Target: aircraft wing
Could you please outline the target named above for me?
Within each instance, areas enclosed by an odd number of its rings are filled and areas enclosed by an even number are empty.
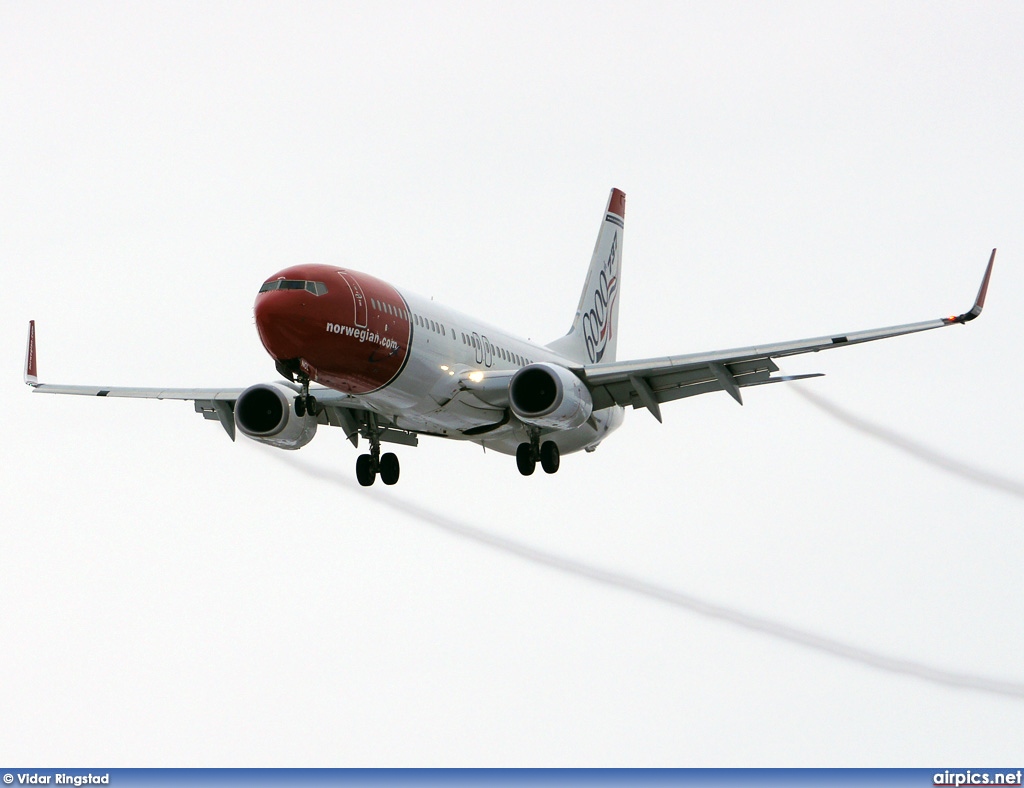
[[[69,385],[39,383],[37,370],[35,321],[30,321],[25,362],[24,381],[32,387],[34,392],[70,395],[193,401],[195,410],[207,419],[219,421],[231,439],[235,439],[234,407],[245,388],[182,388]],[[366,420],[366,409],[346,394],[324,387],[314,386],[309,390],[318,402],[318,423],[342,428],[352,444],[358,446],[358,438]],[[374,414],[382,441],[412,445],[417,443],[416,434],[396,427],[384,417]],[[295,390],[297,395],[302,392],[300,385],[284,381],[277,382]]]
[[[230,389],[208,388],[177,388],[115,387],[51,384],[32,384],[34,392],[90,396],[182,400],[216,400],[234,403],[244,390],[240,388]]]
[[[770,377],[779,369],[772,359],[856,344],[965,323],[981,315],[996,254],[993,248],[978,294],[971,309],[960,315],[889,327],[834,334],[814,338],[702,353],[585,366],[578,372],[591,391],[595,409],[618,405],[649,409],[658,420],[662,421],[659,404],[713,391],[725,390],[742,405],[740,388],[819,376],[809,375]]]

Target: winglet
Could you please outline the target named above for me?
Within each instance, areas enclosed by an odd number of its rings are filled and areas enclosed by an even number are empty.
[[[24,376],[24,382],[30,386],[34,386],[38,385],[36,354],[36,347],[35,324],[34,320],[30,320],[29,325],[27,345],[26,350]]]
[[[993,249],[980,287],[973,307],[967,312],[958,316],[944,319],[946,323],[965,323],[978,317],[982,311],[986,297],[997,249]]]

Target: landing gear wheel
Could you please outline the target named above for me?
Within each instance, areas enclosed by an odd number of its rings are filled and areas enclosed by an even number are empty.
[[[517,447],[516,456],[517,465],[520,473],[525,476],[531,475],[535,472],[536,462],[531,444],[527,443],[522,443]]]
[[[303,374],[297,377],[302,386],[300,395],[295,398],[294,405],[295,415],[300,418],[304,418],[308,414],[313,416],[317,415],[317,403],[315,398],[309,393],[310,381],[308,376]]]
[[[540,452],[540,459],[543,470],[548,474],[553,474],[558,471],[560,463],[560,453],[557,445],[551,441],[546,441],[541,445]]]
[[[366,487],[373,485],[376,478],[377,472],[374,466],[373,457],[368,454],[362,454],[357,458],[356,467],[356,476],[360,485]]]
[[[388,452],[382,455],[379,462],[379,471],[382,482],[386,485],[393,485],[398,481],[400,473],[400,466],[398,457],[393,453]]]

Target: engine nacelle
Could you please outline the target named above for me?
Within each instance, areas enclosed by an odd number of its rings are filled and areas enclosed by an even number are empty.
[[[566,368],[554,364],[541,362],[529,365],[519,370],[512,378],[509,385],[509,404],[514,414],[525,423],[542,428],[573,429],[585,423],[593,411],[593,402],[589,391],[580,379]]]
[[[308,413],[300,417],[296,413],[295,403],[298,396],[295,391],[279,383],[255,384],[243,391],[235,403],[234,416],[237,429],[250,438],[279,448],[292,450],[301,448],[311,441],[317,430],[317,417]]]

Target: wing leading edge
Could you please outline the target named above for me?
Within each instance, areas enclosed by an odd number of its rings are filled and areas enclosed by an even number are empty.
[[[584,366],[579,373],[592,392],[595,409],[617,405],[648,409],[661,422],[660,403],[714,391],[725,390],[742,405],[740,388],[820,376],[816,374],[809,375],[770,377],[779,369],[772,359],[883,339],[969,322],[980,315],[984,305],[996,253],[993,249],[975,301],[971,309],[960,315],[908,324],[749,347],[676,356]]]
[[[49,384],[38,382],[35,320],[30,320],[24,372],[24,381],[37,393],[106,397],[193,401],[195,410],[207,419],[218,421],[232,440],[236,437],[234,412],[235,404],[245,388],[188,388],[132,387]],[[344,394],[327,388],[315,387],[311,389],[318,403],[317,422],[321,424],[342,428],[348,440],[358,447],[358,437],[365,432],[369,412]],[[382,441],[414,446],[418,443],[416,433],[398,428],[390,421],[374,413],[374,418]],[[284,385],[294,389],[298,395],[302,389],[296,384],[280,381]]]

